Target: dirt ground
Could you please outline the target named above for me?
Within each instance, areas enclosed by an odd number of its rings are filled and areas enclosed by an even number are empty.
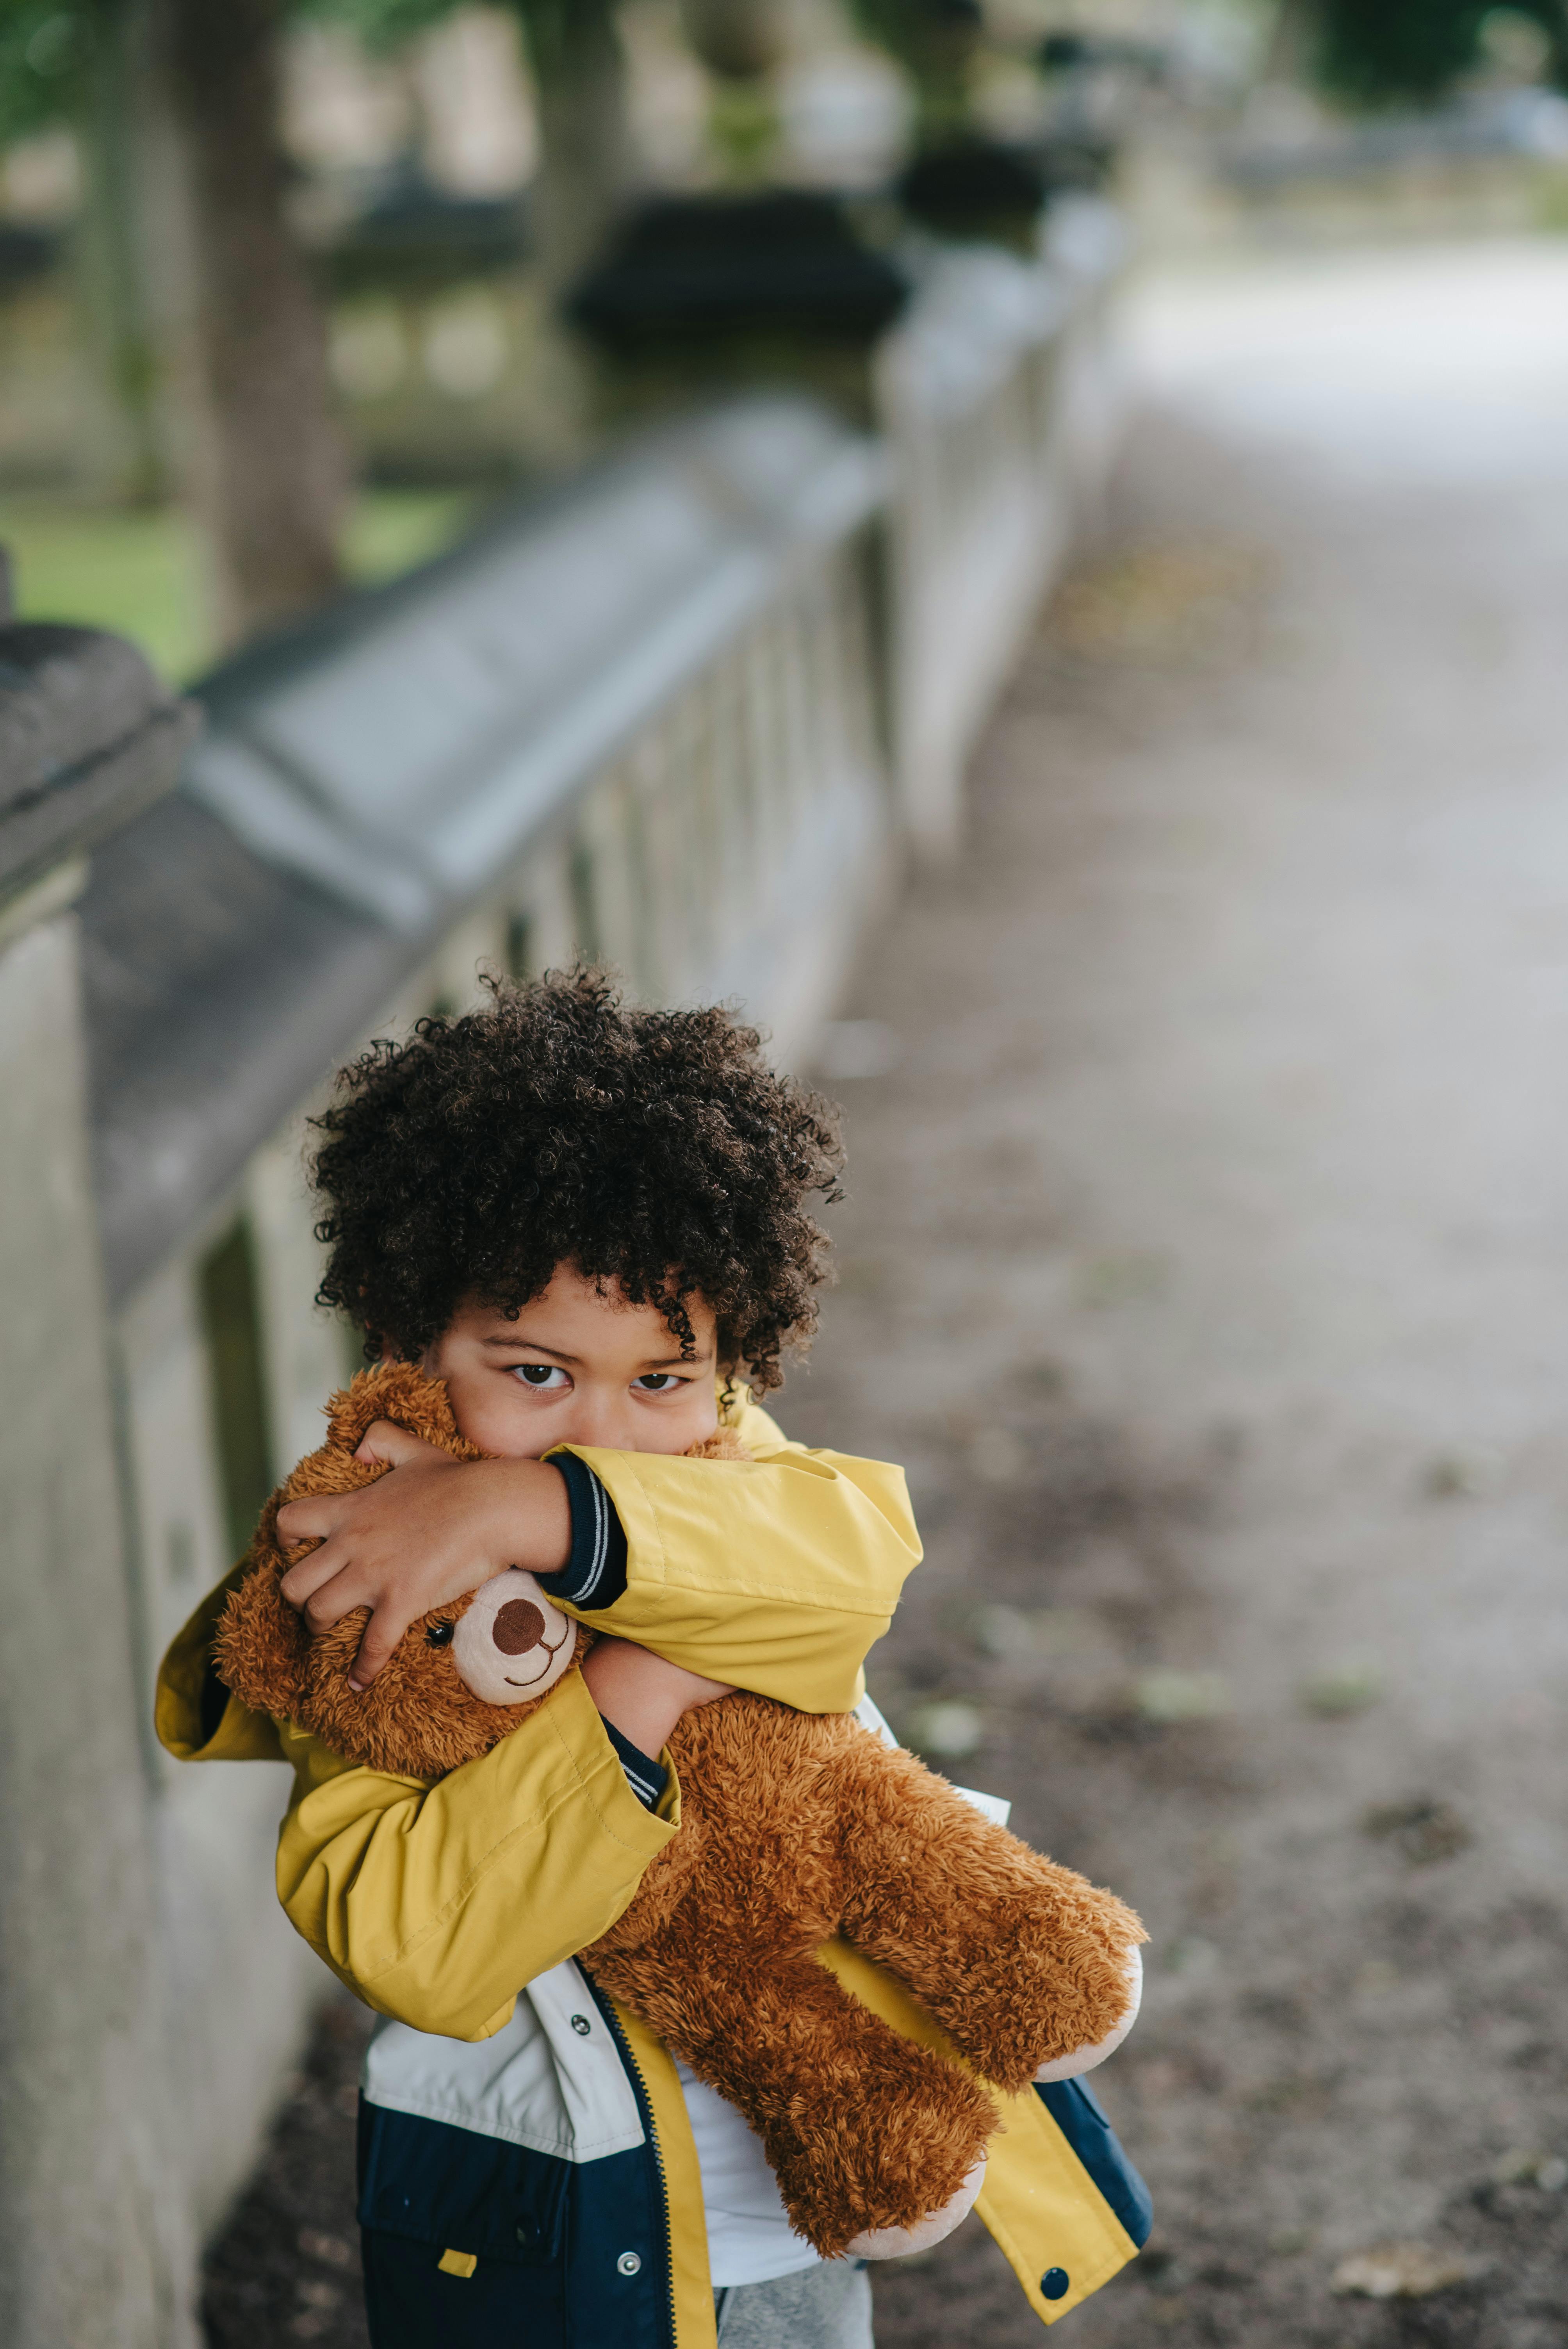
[[[1150,2251],[1068,2323],[1077,2349],[1160,2342],[1276,2349],[1550,2349],[1568,2340],[1568,1618],[1561,1558],[1568,1484],[1561,1427],[1568,1361],[1568,844],[1563,644],[1568,594],[1568,251],[1501,244],[1229,270],[1148,287],[1130,314],[1136,411],[1102,546],[1055,601],[977,762],[971,840],[954,869],[912,886],[872,943],[827,1056],[848,1111],[853,1185],[837,1222],[843,1267],[815,1360],[783,1401],[792,1433],[907,1463],[929,1550],[871,1682],[900,1730],[961,1780],[1012,1796],[1020,1831],[1136,1902],[1153,1936],[1144,2017],[1099,2085],[1157,2203]],[[335,2008],[259,2178],[211,2261],[213,2349],[364,2342],[352,2261],[351,2089],[361,2024]],[[1038,2328],[974,2220],[940,2251],[877,2277],[879,2349],[1023,2348]]]

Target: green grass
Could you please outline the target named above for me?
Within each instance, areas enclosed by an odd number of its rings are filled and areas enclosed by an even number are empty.
[[[441,550],[459,535],[475,516],[476,500],[470,492],[459,491],[380,490],[360,492],[350,516],[345,538],[345,559],[353,578],[365,585],[397,577]]]
[[[10,551],[18,616],[68,621],[115,630],[139,642],[159,671],[172,683],[185,683],[212,661],[217,648],[203,587],[200,544],[184,513],[174,508],[144,512],[89,508],[38,494],[0,495],[0,540]],[[358,495],[345,533],[345,559],[353,579],[368,584],[397,576],[459,536],[473,510],[473,499],[463,492],[376,490]]]

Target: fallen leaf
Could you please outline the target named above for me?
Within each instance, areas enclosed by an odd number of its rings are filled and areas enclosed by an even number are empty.
[[[1183,1976],[1204,1978],[1217,1971],[1221,1954],[1212,1943],[1198,1936],[1181,1936],[1165,1946],[1161,1953],[1163,1965],[1166,1971]]]
[[[1447,2252],[1419,2242],[1389,2242],[1353,2254],[1340,2262],[1333,2276],[1331,2289],[1336,2295],[1358,2295],[1378,2300],[1426,2297],[1470,2280],[1477,2271],[1476,2263],[1458,2253]]]
[[[1303,1685],[1300,1697],[1305,1710],[1322,1719],[1342,1718],[1365,1711],[1377,1702],[1382,1691],[1381,1675],[1370,1663],[1348,1662],[1314,1677]]]
[[[1547,2155],[1536,2150],[1516,2147],[1506,2151],[1493,2165],[1492,2177],[1501,2185],[1530,2184],[1548,2192],[1561,2191],[1568,2182],[1568,2164],[1561,2157]]]
[[[1428,1465],[1421,1483],[1429,1498],[1475,1497],[1493,1491],[1501,1479],[1504,1464],[1501,1453],[1491,1447],[1478,1446],[1439,1454]]]
[[[1243,644],[1275,569],[1269,551],[1241,543],[1210,540],[1146,544],[1078,572],[1057,591],[1049,613],[1050,634],[1066,651],[1082,660],[1205,663],[1234,645]]]
[[[304,2255],[333,2267],[349,2269],[357,2265],[357,2255],[346,2238],[311,2228],[302,2229],[298,2240],[299,2249]]]
[[[1368,1836],[1393,1842],[1411,1866],[1422,1866],[1450,1858],[1474,1842],[1473,1832],[1449,1805],[1431,1797],[1418,1797],[1400,1803],[1375,1806],[1363,1814],[1362,1827]]]
[[[918,1710],[908,1721],[909,1740],[920,1753],[947,1759],[964,1759],[977,1750],[985,1737],[985,1719],[977,1707],[958,1699],[933,1702]]]
[[[1228,1713],[1232,1708],[1228,1685],[1222,1674],[1212,1671],[1189,1671],[1158,1667],[1140,1675],[1134,1685],[1133,1695],[1136,1710],[1146,1719],[1163,1723],[1216,1719]]]
[[[1153,1296],[1164,1287],[1170,1271],[1166,1258],[1150,1251],[1128,1250],[1105,1253],[1079,1263],[1074,1273],[1075,1301],[1087,1307],[1099,1309],[1114,1307]]]
[[[982,1653],[996,1659],[1009,1659],[1035,1651],[1034,1626],[1028,1615],[1016,1607],[997,1603],[983,1605],[975,1611],[972,1620],[974,1641]]]

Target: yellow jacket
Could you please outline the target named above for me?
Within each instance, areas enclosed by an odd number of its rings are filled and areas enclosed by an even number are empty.
[[[456,2042],[482,2042],[511,2024],[521,1990],[595,1940],[630,1903],[645,1868],[679,1827],[679,1789],[673,1768],[656,1813],[635,1797],[578,1674],[488,1754],[433,1784],[348,1764],[294,1725],[254,1715],[231,1695],[214,1728],[202,1723],[211,1638],[237,1567],[175,1638],[160,1672],[155,1726],[165,1748],[182,1760],[287,1759],[295,1774],[275,1861],[279,1898],[294,1926],[358,1999],[397,2023]],[[739,1464],[583,1450],[614,1502],[627,1537],[627,1587],[610,1611],[582,1610],[583,1620],[647,1644],[672,1660],[812,1712],[850,1710],[863,1691],[862,1659],[889,1625],[903,1580],[921,1553],[900,1469],[789,1443],[769,1417],[741,1394],[730,1420],[754,1456]],[[1042,2103],[1033,2095],[1011,2100],[980,2207],[1042,2317],[1059,2316],[1124,2262],[1137,2246]],[[677,2306],[679,2349],[701,2349],[714,2340],[695,2153],[673,2060],[632,2015],[614,2018],[645,2085],[651,2127],[670,2187],[670,2283]],[[838,1943],[823,1958],[896,2026],[930,2037],[934,2030],[891,1979]],[[1071,2279],[1055,2302],[1040,2293],[1046,2272]]]

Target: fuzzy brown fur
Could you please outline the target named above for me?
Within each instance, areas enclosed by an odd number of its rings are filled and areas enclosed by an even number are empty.
[[[426,1635],[433,1625],[457,1622],[469,1604],[466,1596],[419,1619],[363,1694],[350,1687],[347,1676],[369,1616],[358,1609],[316,1637],[279,1591],[286,1569],[317,1546],[308,1539],[284,1549],[277,1541],[276,1513],[294,1498],[357,1490],[389,1471],[353,1457],[357,1445],[376,1420],[387,1419],[464,1461],[481,1455],[458,1433],[442,1384],[428,1381],[414,1365],[395,1364],[359,1373],[328,1405],[329,1432],[325,1445],[300,1463],[264,1506],[250,1554],[252,1569],[226,1605],[213,1655],[219,1678],[255,1711],[290,1720],[318,1736],[331,1750],[383,1771],[433,1779],[489,1751],[533,1708],[492,1706],[472,1693],[459,1676],[449,1648],[432,1649]],[[573,1668],[580,1663],[588,1634],[580,1633]]]
[[[989,1822],[947,1784],[844,1715],[812,1716],[742,1692],[685,1715],[670,1742],[682,1788],[682,1825],[614,1928],[582,1956],[593,1975],[738,2110],[761,2137],[793,2224],[825,2256],[837,2256],[864,2230],[911,2226],[954,2195],[997,2125],[995,2104],[968,2071],[896,2033],[847,1992],[814,1953],[838,1933],[895,1973],[981,2075],[1008,2093],[1024,2088],[1040,2064],[1105,2038],[1127,2012],[1126,1961],[1143,1929],[1122,1904]],[[276,1588],[289,1562],[275,1540],[276,1507],[300,1494],[350,1490],[381,1473],[350,1457],[372,1419],[384,1416],[465,1459],[479,1455],[457,1434],[442,1388],[401,1364],[362,1374],[331,1404],[329,1442],[298,1467],[263,1513],[247,1578],[231,1598],[217,1644],[219,1675],[253,1708],[294,1719],[351,1760],[428,1780],[488,1751],[536,1706],[494,1707],[472,1696],[426,1630],[464,1613],[462,1599],[415,1623],[368,1691],[356,1695],[346,1680],[366,1619],[362,1609],[315,1640]],[[736,1457],[742,1448],[724,1432],[699,1452]]]

